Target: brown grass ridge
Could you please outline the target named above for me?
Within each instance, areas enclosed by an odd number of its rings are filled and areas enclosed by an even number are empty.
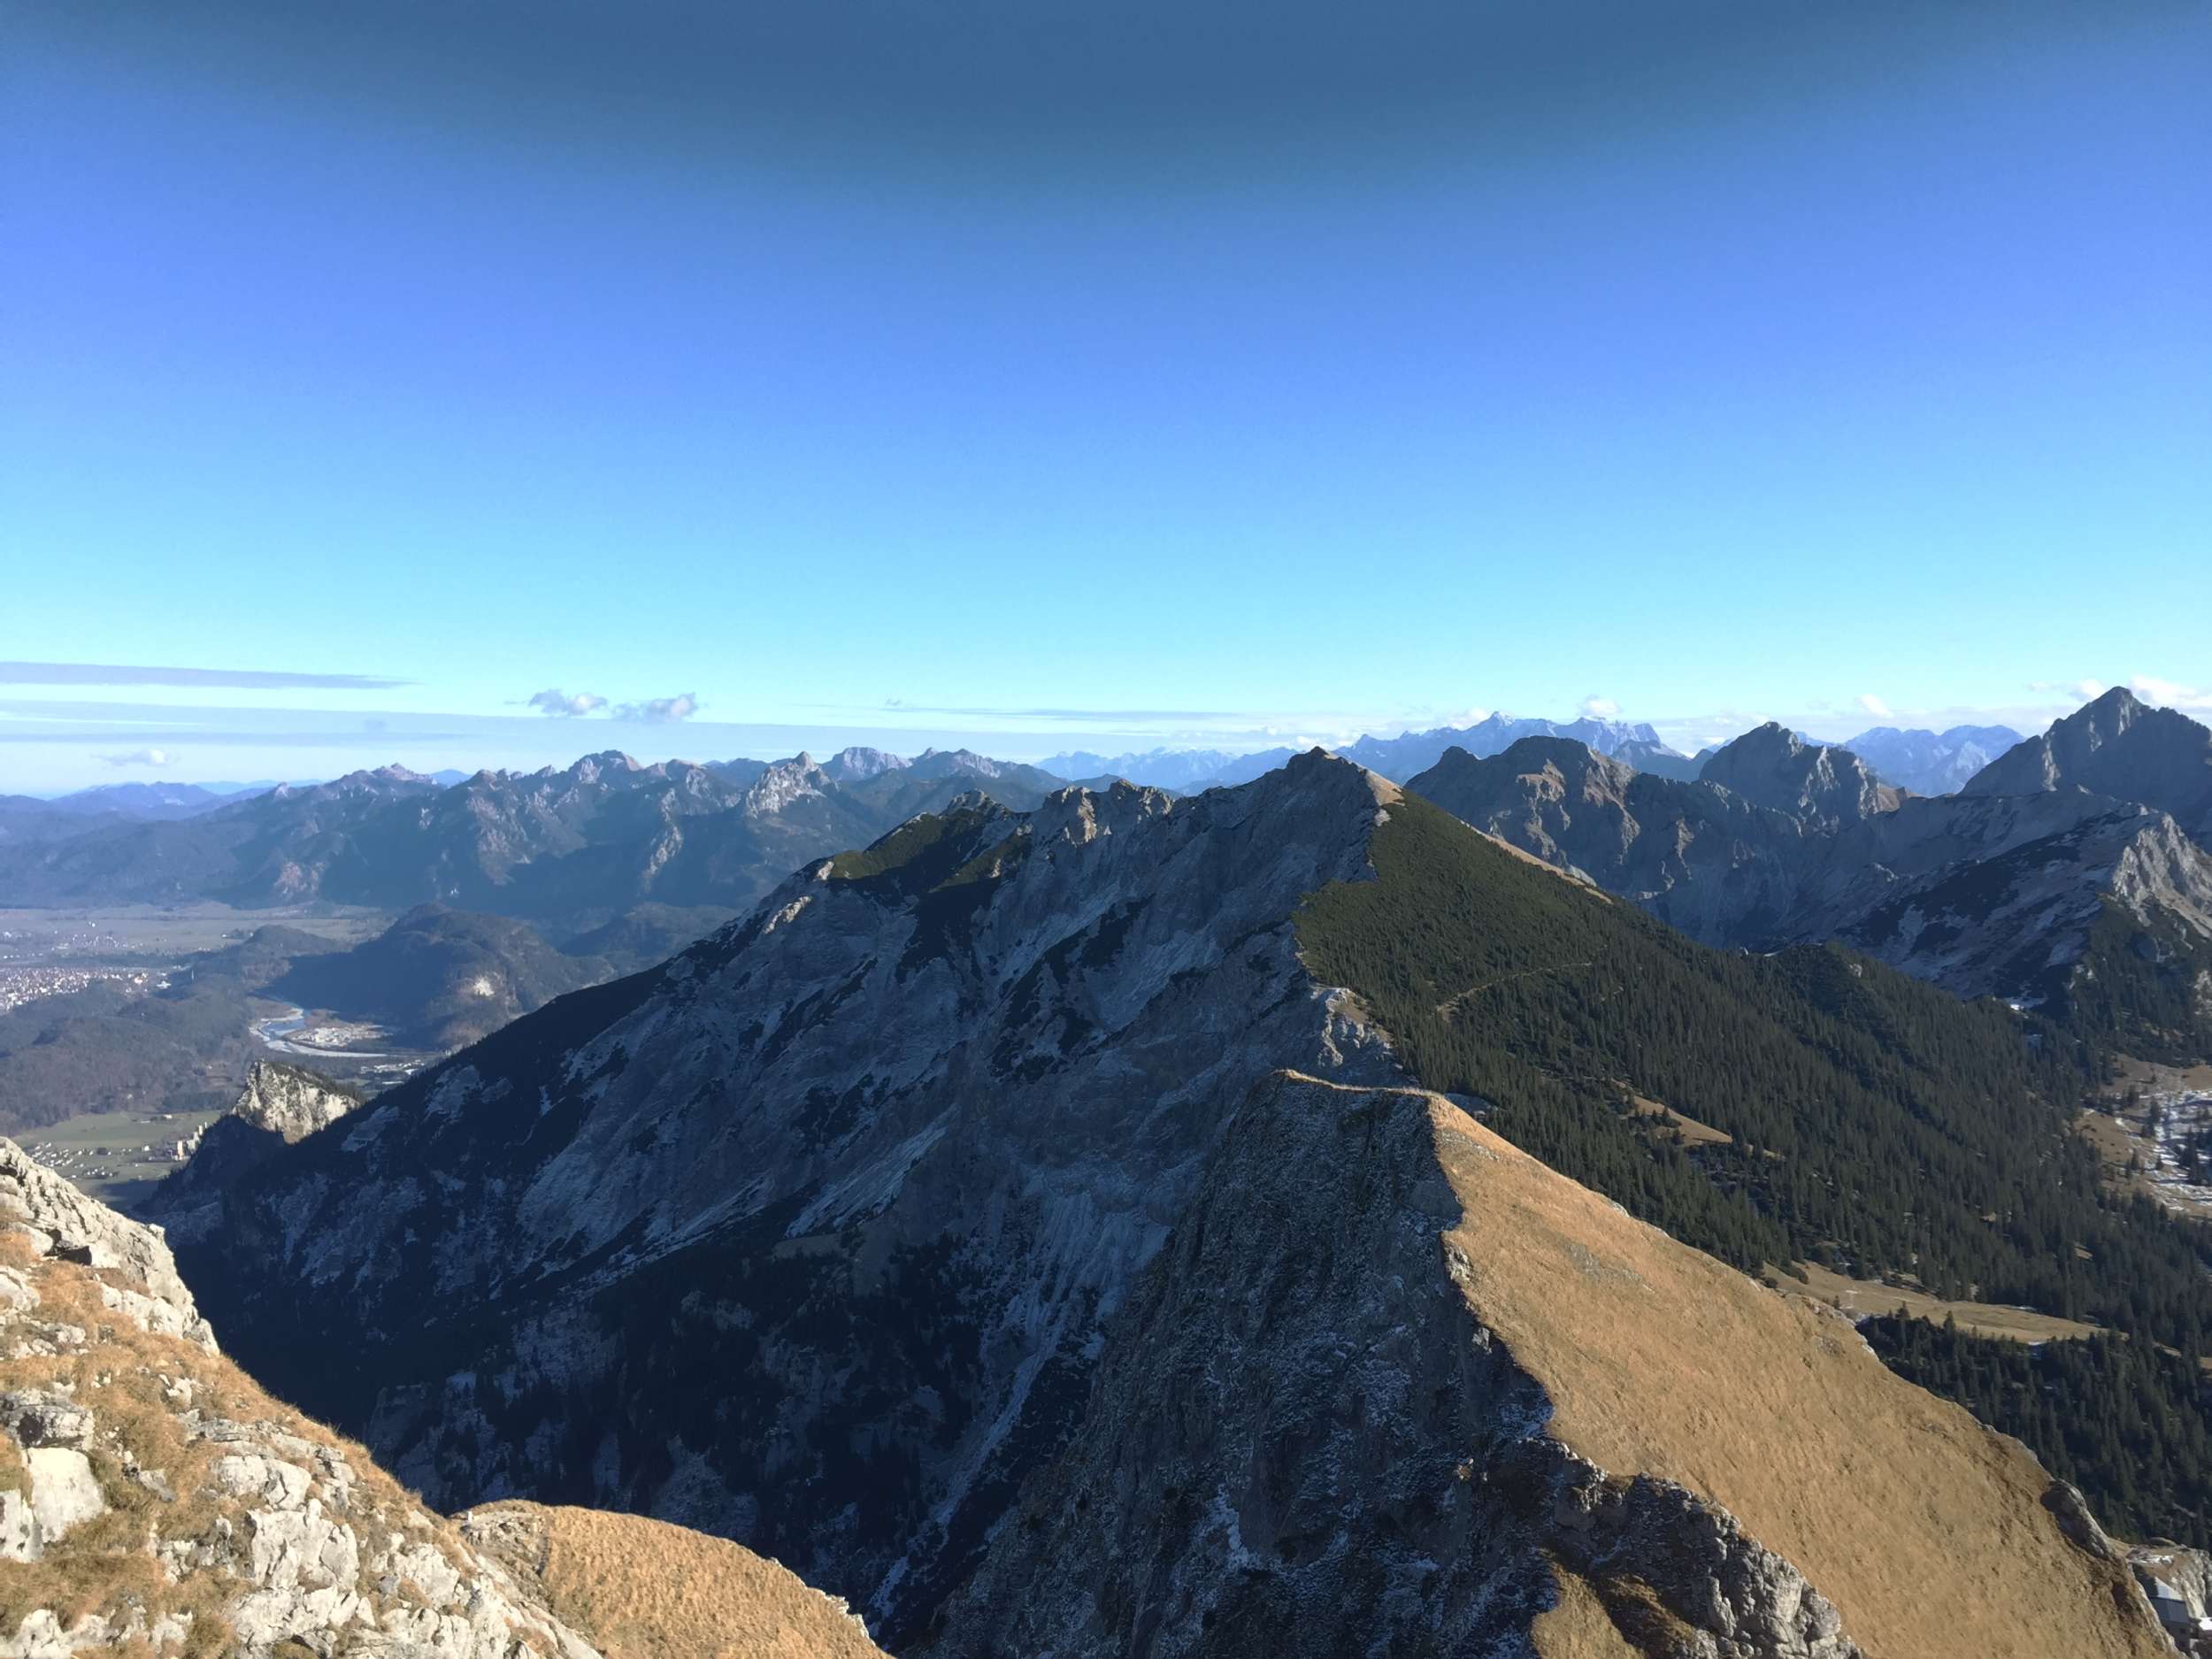
[[[883,1659],[859,1621],[786,1569],[732,1542],[647,1517],[584,1509],[512,1502],[484,1506],[464,1518],[472,1535],[541,1594],[557,1617],[590,1636],[611,1659]]]
[[[1750,1535],[1795,1564],[1834,1604],[1869,1659],[2025,1659],[2171,1658],[2124,1567],[2070,1544],[2043,1503],[2051,1479],[2025,1448],[1887,1371],[1844,1318],[1805,1297],[1778,1294],[1624,1212],[1511,1146],[1441,1097],[1427,1097],[1439,1160],[1465,1212],[1449,1238],[1474,1266],[1464,1293],[1473,1311],[1550,1394],[1553,1435],[1617,1477],[1645,1473],[1672,1480],[1732,1512]],[[1618,1659],[1621,1608],[1600,1624],[1583,1596],[1571,1593],[1537,1626],[1546,1659]]]

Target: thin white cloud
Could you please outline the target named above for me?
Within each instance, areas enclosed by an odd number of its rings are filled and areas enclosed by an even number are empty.
[[[285,688],[385,689],[415,683],[396,678],[354,674],[168,666],[0,661],[0,684],[119,687],[138,685],[267,689]]]
[[[102,755],[96,757],[108,765],[118,767],[162,767],[171,764],[175,757],[169,750],[150,747],[118,753]]]
[[[572,696],[558,688],[548,688],[533,695],[526,702],[526,705],[550,716],[569,718],[588,715],[607,706],[607,699],[595,694],[580,693]]]
[[[1884,699],[1871,693],[1861,695],[1857,699],[1858,705],[1870,714],[1878,718],[1887,720],[1894,718],[1893,710]]]
[[[2030,683],[2027,688],[2032,692],[2061,695],[2070,700],[2093,701],[2108,688],[2104,683],[2090,677],[2073,680],[2039,680]]]
[[[2212,690],[2188,687],[2154,676],[2138,674],[2132,680],[2132,688],[2139,696],[2150,703],[2177,709],[2212,709]]]
[[[1620,704],[1615,699],[1596,695],[1584,697],[1579,706],[1581,715],[1596,719],[1610,719],[1617,718],[1621,712]]]
[[[616,718],[657,724],[674,723],[688,719],[696,712],[700,705],[695,693],[686,692],[672,696],[621,704],[613,710]]]

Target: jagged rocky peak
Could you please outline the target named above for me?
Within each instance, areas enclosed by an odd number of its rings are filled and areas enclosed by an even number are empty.
[[[1670,778],[1594,752],[1578,741],[1527,737],[1487,760],[1455,749],[1409,787],[1471,825],[1540,860],[1632,898],[1683,931],[1706,942],[1726,943],[1778,927],[1795,906],[1807,836],[1796,818],[1743,799],[1720,787]]]
[[[1083,842],[1100,835],[1129,831],[1141,822],[1171,810],[1173,798],[1164,791],[1117,779],[1102,789],[1075,786],[1053,793],[1028,819],[1028,831],[1041,841],[1062,840]]]
[[[772,764],[745,788],[741,804],[748,815],[771,817],[782,811],[799,800],[823,794],[834,781],[804,750],[795,756]]]
[[[180,1240],[198,1239],[219,1225],[221,1196],[231,1187],[251,1177],[280,1148],[296,1143],[337,1121],[362,1103],[363,1091],[303,1067],[272,1060],[257,1060],[250,1065],[244,1087],[227,1112],[206,1126],[184,1145],[187,1162],[166,1176],[146,1202],[145,1212]]]
[[[887,772],[908,769],[910,764],[905,757],[878,749],[863,746],[850,746],[840,751],[823,764],[824,772],[838,782],[860,782],[879,776]]]
[[[2024,1450],[1889,1373],[1837,1315],[1763,1289],[1545,1168],[1441,1097],[1399,1088],[1349,1087],[1286,1072],[1262,1080],[1226,1122],[1171,1236],[1136,1285],[1066,1448],[1028,1484],[974,1577],[947,1604],[920,1649],[933,1659],[1015,1653],[1337,1655],[1349,1651],[1840,1659],[1863,1655],[2004,1653],[2042,1659],[2156,1655],[2163,1640],[2121,1556]]]
[[[1543,773],[1581,792],[1594,792],[1608,799],[1620,799],[1639,769],[1633,764],[1598,752],[1577,740],[1532,736],[1517,741],[1500,755],[1500,761],[1523,773]]]
[[[359,1090],[303,1067],[271,1060],[256,1060],[250,1067],[246,1082],[227,1115],[254,1129],[273,1133],[289,1145],[330,1125],[359,1104],[363,1097]]]
[[[1789,813],[1807,822],[1832,826],[1855,822],[1897,808],[1903,792],[1882,782],[1855,754],[1839,746],[1809,743],[1778,722],[1768,722],[1724,745],[1706,760],[1699,774],[1701,781],[1724,787],[1746,800]]]
[[[1495,756],[1482,757],[1454,746],[1432,768],[1410,780],[1409,787],[1479,829],[1563,868],[1578,867],[1581,849],[1575,844],[1595,823],[1605,822],[1600,836],[1617,846],[1633,838],[1636,826],[1624,814],[1639,774],[1632,765],[1597,752],[1577,740],[1536,736],[1521,738]]]
[[[591,781],[606,773],[623,773],[640,770],[639,763],[625,751],[610,749],[581,757],[567,769],[569,775],[583,781]]]
[[[365,1429],[436,1502],[558,1491],[735,1537],[861,1607],[893,1646],[964,1577],[1022,1477],[1065,1437],[1117,1307],[1176,1218],[1229,1102],[1280,1064],[1375,1081],[1394,1074],[1386,1045],[1302,961],[1295,919],[1308,894],[1371,877],[1371,839],[1400,797],[1390,784],[1317,750],[1248,786],[1180,801],[1131,787],[1062,792],[1033,815],[974,797],[787,879],[755,912],[649,974],[600,987],[518,1022],[227,1190],[223,1225],[186,1242],[231,1340],[286,1394]],[[665,1377],[711,1375],[721,1407],[703,1415]]]
[[[2212,730],[2175,710],[2147,705],[2125,688],[2116,687],[2039,735],[2024,741],[1993,762],[1964,787],[1973,795],[2027,795],[2076,786],[2118,800],[2139,802],[2167,812],[2200,842],[2212,846]]]

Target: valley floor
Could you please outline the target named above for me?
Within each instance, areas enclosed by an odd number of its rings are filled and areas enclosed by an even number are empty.
[[[223,1113],[218,1110],[174,1111],[134,1110],[80,1115],[20,1135],[24,1149],[36,1163],[66,1178],[86,1194],[127,1214],[188,1156],[186,1148],[200,1131]]]

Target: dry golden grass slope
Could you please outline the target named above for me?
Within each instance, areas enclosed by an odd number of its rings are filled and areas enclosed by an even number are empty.
[[[1474,1313],[1550,1394],[1552,1436],[1618,1479],[1644,1473],[1671,1480],[1731,1512],[1753,1538],[1793,1563],[1832,1603],[1869,1659],[2085,1659],[2171,1655],[2121,1559],[2069,1540],[2046,1502],[2054,1483],[2024,1447],[1887,1371],[1843,1317],[1804,1298],[1782,1295],[1683,1245],[1525,1155],[1440,1097],[1426,1097],[1438,1158],[1465,1213],[1444,1242],[1469,1268],[1462,1290]],[[1546,1659],[1619,1659],[1620,1637],[1573,1588],[1536,1628]]]
[[[733,1543],[646,1517],[583,1509],[512,1502],[484,1506],[460,1517],[465,1535],[536,1589],[562,1619],[590,1633],[610,1659],[882,1659],[860,1621],[841,1601],[813,1589],[788,1571]]]

